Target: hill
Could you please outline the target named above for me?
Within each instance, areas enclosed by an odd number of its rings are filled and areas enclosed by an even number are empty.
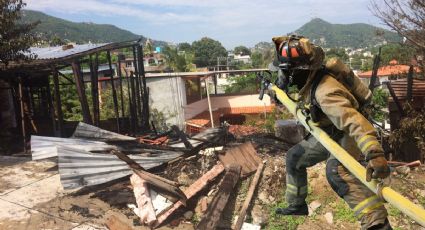
[[[344,47],[361,48],[372,47],[376,45],[381,44],[384,42],[399,42],[401,39],[397,33],[367,24],[362,23],[348,24],[332,24],[321,19],[315,18],[298,29],[294,33],[302,35],[309,38],[319,45],[330,48],[337,47]]]
[[[40,21],[40,24],[35,28],[35,32],[40,35],[43,40],[48,41],[52,41],[52,39],[60,39],[67,42],[86,43],[90,42],[97,43],[118,42],[123,41],[136,40],[140,38],[145,42],[146,37],[138,35],[126,30],[121,29],[113,25],[88,23],[84,22],[80,23],[73,22],[51,16],[41,12],[29,10],[24,10],[21,21],[30,22]],[[162,45],[166,42],[154,41],[154,45]]]

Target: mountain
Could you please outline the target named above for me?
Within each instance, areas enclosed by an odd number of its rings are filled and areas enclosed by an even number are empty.
[[[310,38],[315,43],[329,48],[340,47],[362,48],[371,47],[387,42],[400,42],[401,38],[397,33],[367,24],[362,23],[348,24],[332,24],[319,18],[315,18],[298,29],[294,33]]]
[[[86,43],[90,42],[95,43],[120,42],[125,41],[136,40],[141,38],[144,42],[147,38],[143,36],[135,34],[129,31],[121,29],[113,25],[88,23],[84,22],[80,23],[73,22],[51,16],[41,12],[29,10],[24,10],[21,19],[24,22],[31,22],[40,21],[40,24],[34,29],[37,34],[39,34],[43,41],[51,41],[54,39],[59,39],[67,42]],[[154,41],[154,45],[164,45],[166,42]]]

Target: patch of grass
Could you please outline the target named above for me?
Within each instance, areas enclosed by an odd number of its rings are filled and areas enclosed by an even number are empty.
[[[200,220],[200,217],[195,213],[197,212],[195,212],[192,217],[191,222],[192,223],[194,224],[195,227],[199,222]]]
[[[340,198],[337,202],[336,200],[336,206],[334,210],[335,210],[334,217],[335,220],[347,221],[353,223],[357,221],[357,219],[354,214],[354,213],[345,202],[341,199]]]
[[[388,212],[389,215],[395,217],[400,217],[402,213],[401,211],[396,208],[392,207],[394,206],[389,206],[389,208],[387,208]]]
[[[275,213],[275,209],[279,207],[286,207],[287,203],[281,199],[281,201],[276,204],[269,207],[269,217],[270,215],[269,222],[267,228],[267,229],[272,230],[281,230],[283,229],[294,230],[298,227],[297,226],[305,222],[306,217],[304,216],[288,216],[276,215]]]

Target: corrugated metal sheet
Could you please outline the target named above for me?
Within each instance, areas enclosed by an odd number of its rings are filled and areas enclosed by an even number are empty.
[[[105,130],[98,127],[94,126],[81,122],[77,125],[75,132],[74,130],[73,138],[78,138],[99,139],[111,141],[129,141],[136,140],[136,138],[128,136],[123,135]]]
[[[214,142],[218,142],[223,136],[223,129],[219,128],[209,128],[193,136],[194,139],[206,140]],[[204,143],[203,141],[194,140],[189,138],[188,137],[188,141],[191,143],[192,147],[196,147]],[[185,147],[184,143],[177,143],[169,146],[179,148],[183,148]]]
[[[132,172],[128,165],[119,159],[115,155],[107,154],[91,153],[86,151],[66,146],[59,146],[57,147],[58,155],[59,171],[62,185],[65,189],[69,189],[100,184],[132,174]],[[146,169],[153,168],[178,157],[183,154],[176,152],[168,152],[151,156],[129,155],[129,157],[134,160]]]
[[[401,80],[391,81],[391,83],[390,83],[397,97],[402,100],[406,99],[407,93],[407,79],[399,79]],[[424,80],[420,80],[414,79],[412,87],[412,97],[425,97],[425,82]]]
[[[65,50],[62,49],[62,46],[50,47],[46,47],[42,48],[34,47],[30,48],[30,52],[35,54],[37,55],[37,59],[41,60],[42,59],[56,59],[61,58],[80,53],[88,51],[97,48],[110,44],[111,43],[103,43],[101,44],[89,44],[73,45],[73,48]]]
[[[73,138],[65,138],[51,137],[39,136],[31,135],[31,152],[33,160],[39,160],[58,156],[57,147],[60,146],[67,146],[72,147],[76,149],[87,151],[105,151],[114,149],[118,149],[115,146],[109,145],[104,142]]]

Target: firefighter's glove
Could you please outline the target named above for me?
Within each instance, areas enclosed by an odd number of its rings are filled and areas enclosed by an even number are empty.
[[[389,176],[390,174],[390,170],[388,166],[386,158],[383,156],[378,156],[374,158],[369,160],[367,165],[366,168],[366,180],[367,182],[371,181],[372,177],[373,179],[377,179],[379,178],[383,179]]]

